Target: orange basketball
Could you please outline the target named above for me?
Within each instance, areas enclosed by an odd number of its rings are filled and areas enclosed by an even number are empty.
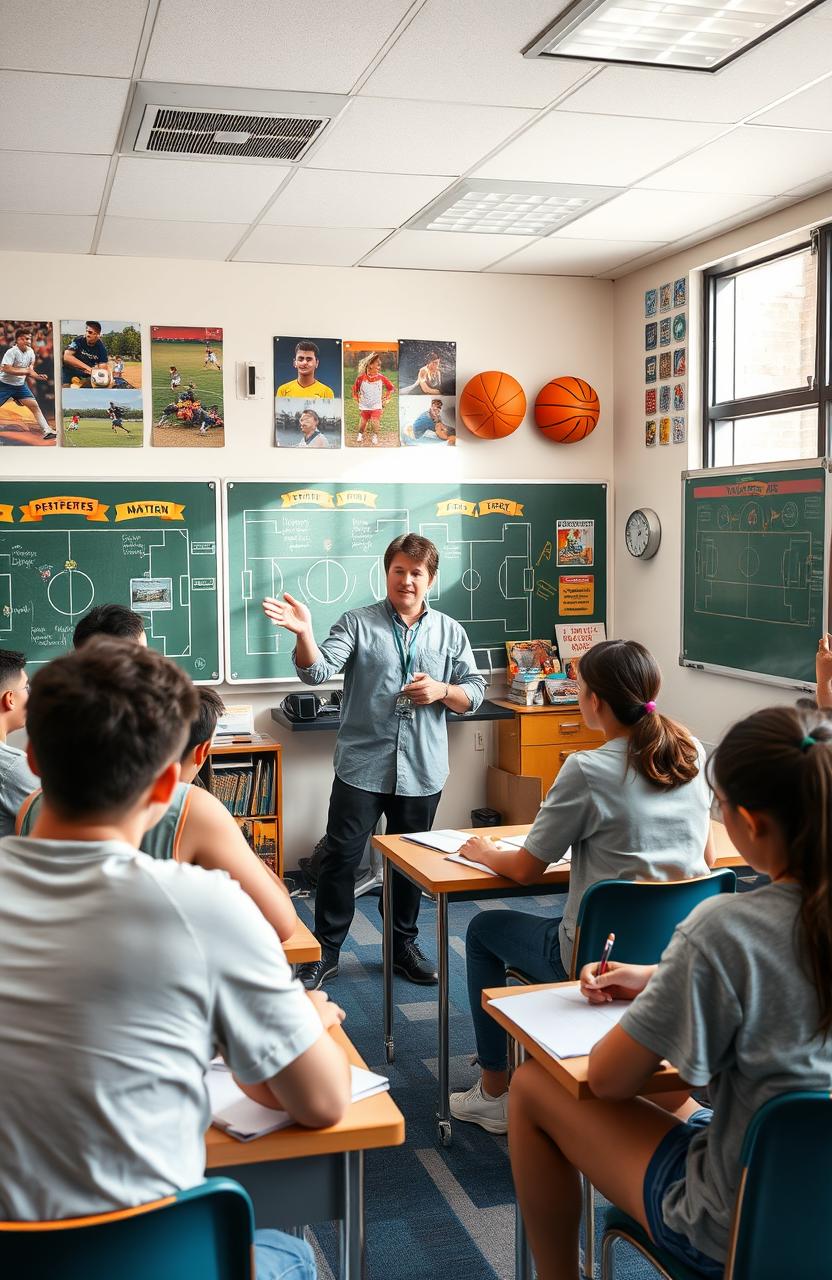
[[[583,439],[594,430],[600,416],[600,402],[596,391],[584,380],[576,377],[564,376],[548,382],[539,393],[535,403],[535,421],[543,433],[551,439],[560,443],[573,443]]]
[[[471,432],[485,438],[505,437],[515,431],[522,421],[526,410],[526,398],[520,383],[509,374],[498,371],[487,371],[477,375],[468,382],[461,395],[459,402],[460,417]]]

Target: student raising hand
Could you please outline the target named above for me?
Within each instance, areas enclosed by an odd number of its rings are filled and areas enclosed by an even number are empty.
[[[617,1000],[632,1000],[645,988],[656,969],[656,965],[636,965],[610,961],[604,973],[598,975],[599,962],[591,962],[583,967],[580,974],[580,991],[591,1004],[600,1004]]]
[[[826,632],[820,639],[816,656],[817,705],[821,708],[832,708],[832,651],[830,647],[831,634]]]

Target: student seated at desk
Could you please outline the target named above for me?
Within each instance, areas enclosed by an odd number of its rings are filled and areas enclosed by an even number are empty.
[[[37,785],[37,780],[29,768],[23,751],[6,743],[7,735],[25,726],[29,684],[25,671],[26,658],[22,652],[0,648],[0,836],[13,833],[16,813],[25,796]]]
[[[582,970],[582,988],[591,1002],[638,996],[621,1021],[593,1048],[587,1082],[600,1101],[575,1101],[534,1061],[521,1066],[511,1085],[509,1135],[515,1186],[541,1280],[578,1280],[579,1169],[610,1200],[636,1219],[659,1245],[706,1276],[723,1277],[744,1134],[753,1114],[775,1095],[797,1090],[828,1091],[832,1086],[832,829],[832,721],[815,711],[776,706],[756,713],[730,730],[711,759],[709,770],[730,838],[751,866],[771,877],[771,883],[749,895],[720,895],[699,905],[677,929],[658,966],[615,964],[600,978],[593,963]],[[691,1102],[675,1116],[636,1096],[665,1057],[691,1086],[709,1085],[713,1111]]]
[[[477,1123],[490,1132],[505,1133],[507,1126],[508,1078],[505,1034],[481,1006],[481,989],[503,985],[506,966],[516,967],[536,982],[565,980],[569,976],[578,909],[585,890],[601,879],[673,881],[707,874],[714,857],[710,842],[710,791],[704,773],[705,753],[701,744],[655,708],[662,675],[654,659],[641,643],[611,639],[594,645],[581,659],[578,671],[579,709],[588,728],[603,731],[606,741],[597,749],[568,756],[530,829],[523,850],[499,852],[489,840],[475,836],[462,846],[461,853],[522,884],[538,879],[544,866],[572,848],[569,888],[562,919],[513,911],[483,912],[473,918],[466,939],[468,988],[482,1078],[469,1091],[451,1094],[450,1111],[456,1119]]]
[[[42,778],[44,798],[35,838],[7,837],[0,841],[0,1091],[4,1103],[0,1139],[0,1218],[17,1221],[61,1219],[144,1204],[202,1181],[209,1110],[204,1078],[209,1059],[220,1052],[247,1092],[288,1110],[298,1122],[315,1128],[337,1123],[350,1101],[349,1062],[325,1030],[344,1015],[319,992],[312,997],[293,979],[277,938],[249,897],[225,875],[148,857],[137,850],[141,837],[167,807],[179,779],[181,751],[198,703],[191,681],[170,660],[141,646],[99,637],[41,669],[32,682],[28,721],[30,763]],[[258,1233],[257,1280],[308,1280],[316,1274],[309,1246],[280,1232]]]

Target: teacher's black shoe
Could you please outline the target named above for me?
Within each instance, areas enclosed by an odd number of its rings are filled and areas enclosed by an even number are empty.
[[[393,967],[394,972],[417,984],[424,985],[436,985],[438,981],[438,976],[433,962],[428,959],[414,940],[409,940],[394,954]]]
[[[339,951],[323,949],[321,959],[299,965],[297,971],[297,976],[306,990],[317,990],[329,979],[338,975],[339,969]]]

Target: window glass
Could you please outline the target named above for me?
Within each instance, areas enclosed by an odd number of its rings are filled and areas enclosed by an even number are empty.
[[[733,437],[733,456],[730,461],[713,461],[716,466],[785,461],[817,457],[817,410],[813,408],[736,420],[719,424],[720,429],[714,438],[718,451],[724,456],[727,451],[727,438],[730,433]]]

